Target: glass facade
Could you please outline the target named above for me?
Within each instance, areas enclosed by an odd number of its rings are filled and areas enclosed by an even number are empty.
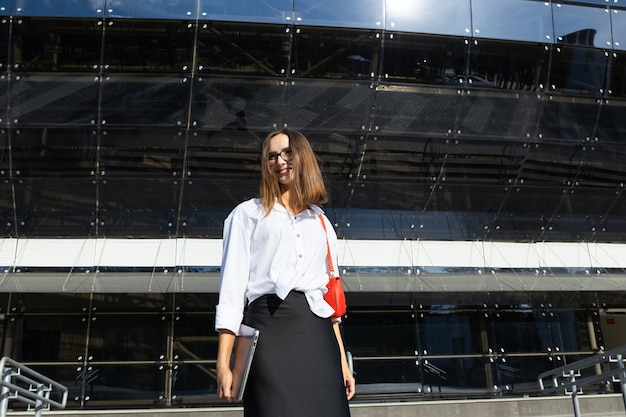
[[[58,239],[58,253],[69,250],[74,239],[221,239],[223,219],[237,203],[257,195],[260,144],[269,131],[287,124],[310,137],[331,195],[325,210],[342,240],[626,243],[625,143],[626,67],[626,5],[602,0],[576,1],[492,0],[345,0],[175,0],[130,1],[104,0],[0,0],[0,316],[3,320],[2,351],[69,386],[71,408],[164,406],[221,404],[215,394],[216,333],[212,330],[216,292],[139,291],[120,272],[141,272],[151,284],[157,269],[151,263],[93,265],[87,268],[56,264],[15,266],[11,242]],[[623,293],[618,284],[606,291],[560,291],[488,292],[475,283],[469,292],[419,290],[398,284],[392,290],[360,291],[355,287],[348,292],[349,312],[343,326],[347,348],[353,354],[359,401],[399,398],[447,398],[537,394],[536,375],[542,371],[591,354],[604,344],[600,316],[602,309],[623,307]],[[99,287],[80,275],[92,269],[117,279],[112,292]],[[65,287],[44,287],[52,278],[85,280],[80,292],[64,294]],[[479,272],[459,273],[452,259],[432,274],[458,274],[458,279],[480,283]],[[4,288],[15,277],[42,285],[42,293]],[[215,265],[180,265],[187,275],[216,274]],[[395,279],[407,275],[386,265],[375,273]],[[578,272],[565,272],[566,279],[578,284]],[[621,277],[624,267],[602,270]],[[345,272],[359,278],[360,264]]]

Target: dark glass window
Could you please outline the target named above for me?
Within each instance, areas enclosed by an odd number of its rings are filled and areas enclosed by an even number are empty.
[[[538,43],[523,43],[483,40],[471,42],[470,54],[469,75],[465,86],[472,87],[493,88],[520,91],[534,91],[545,88],[547,81],[548,68],[550,48],[546,45]],[[524,111],[522,104],[527,108],[535,107],[533,102],[520,101],[520,110]],[[516,117],[524,119],[523,114]]]
[[[466,42],[461,38],[425,36],[406,34],[386,34],[383,53],[383,66],[382,75],[385,80],[391,82],[430,84],[440,85],[459,86],[457,77],[466,73],[466,67],[468,47]]]
[[[167,328],[165,315],[148,313],[144,314],[128,312],[117,314],[100,314],[96,314],[91,318],[89,344],[88,349],[93,361],[100,362],[137,361],[156,361],[162,357],[166,357]]]
[[[290,27],[282,25],[255,24],[218,22],[202,23],[198,36],[197,63],[200,74],[217,74],[280,77],[287,76],[289,60],[291,52]]]
[[[606,53],[601,50],[577,47],[561,46],[557,46],[554,51],[552,64],[550,74],[550,89],[561,94],[574,95],[582,95],[595,97],[601,95],[604,90],[605,84],[606,70],[608,58]]]
[[[12,55],[12,65],[20,71],[36,71],[40,72],[63,71],[73,71],[94,72],[100,63],[101,42],[103,30],[96,19],[65,19],[32,17],[20,19],[13,24]]]
[[[151,406],[163,399],[165,391],[165,367],[161,365],[149,364],[125,364],[121,365],[95,364],[87,367],[82,375],[86,382],[84,402],[84,407],[102,408],[103,405],[114,403],[126,406]]]
[[[626,10],[611,10],[611,17],[612,25],[611,25],[613,37],[613,47],[614,49],[623,51],[626,50]]]
[[[5,334],[5,350],[11,358],[19,362],[44,362],[77,361],[84,356],[87,331],[87,313],[81,314],[47,314],[10,314],[5,322],[6,327]]]
[[[41,73],[26,73],[20,75],[11,85],[12,89],[9,116],[13,123],[23,126],[33,126],[92,125],[97,119],[97,113],[99,88],[98,83],[94,81],[94,76],[65,73],[52,78]]]
[[[626,52],[613,51],[610,56],[610,69],[611,69],[609,81],[607,88],[608,96],[619,98],[626,98]],[[602,123],[600,123],[600,128],[604,128],[606,126]],[[609,126],[614,126],[612,122]]]
[[[181,74],[191,71],[191,65],[193,53],[193,27],[184,21],[142,20],[117,20],[107,22],[103,63],[106,69],[117,72],[147,72],[151,73],[174,72]],[[152,2],[144,4],[152,6]]]
[[[362,31],[332,28],[302,27],[297,27],[292,66],[293,74],[298,77],[315,78],[346,79],[369,79],[378,73],[379,47],[381,36],[379,32],[371,31]]]

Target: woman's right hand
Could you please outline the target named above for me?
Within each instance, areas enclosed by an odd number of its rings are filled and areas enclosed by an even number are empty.
[[[221,399],[225,399],[232,403],[233,399],[232,388],[233,375],[230,369],[218,366],[217,373],[217,387],[218,397]]]
[[[233,332],[226,329],[219,329],[217,362],[216,366],[217,376],[217,392],[219,398],[228,400],[230,403],[234,400],[232,391],[233,375],[230,366],[230,358],[235,340],[235,335]]]

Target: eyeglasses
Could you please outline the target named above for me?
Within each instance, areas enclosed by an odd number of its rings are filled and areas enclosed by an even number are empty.
[[[278,162],[278,157],[280,156],[285,162],[289,162],[293,160],[293,151],[290,149],[285,149],[278,153],[274,153],[276,152],[269,153],[268,158],[270,164],[274,164]]]

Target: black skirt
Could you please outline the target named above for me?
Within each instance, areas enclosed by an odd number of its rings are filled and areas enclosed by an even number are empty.
[[[312,313],[303,293],[292,291],[284,301],[274,295],[265,295],[251,303],[246,314],[245,323],[260,330],[260,334],[243,401],[245,417],[349,417],[350,413],[344,387],[339,348],[330,319],[321,318]]]

